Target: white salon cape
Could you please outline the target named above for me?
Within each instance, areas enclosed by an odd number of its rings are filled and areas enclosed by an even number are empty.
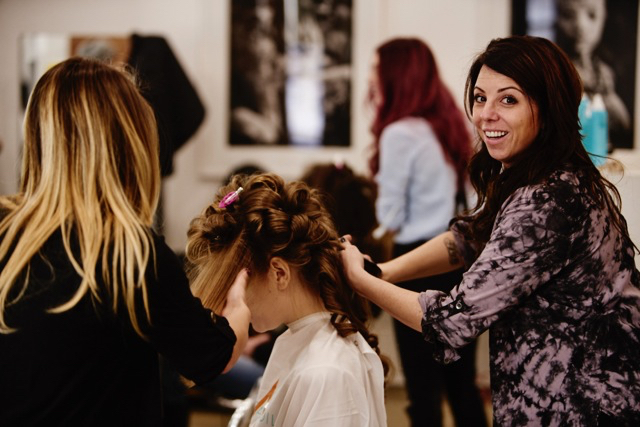
[[[358,332],[344,338],[340,336],[330,322],[330,313],[320,312],[307,316],[288,325],[289,329],[277,339],[261,381],[254,414],[250,426],[291,427],[295,426],[352,427],[359,426],[374,427],[387,425],[384,401],[384,377],[382,364],[379,357]]]

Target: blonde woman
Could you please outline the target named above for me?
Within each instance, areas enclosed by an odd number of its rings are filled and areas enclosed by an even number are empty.
[[[209,381],[235,362],[246,340],[249,313],[244,301],[245,273],[239,274],[216,317],[191,294],[186,277],[176,256],[150,228],[159,193],[158,143],[153,111],[141,96],[128,74],[93,60],[73,58],[52,67],[36,84],[26,111],[23,167],[19,194],[0,200],[0,425],[161,425],[161,404],[158,354],[162,355],[186,377],[198,383]]]
[[[301,182],[286,183],[275,174],[263,174],[235,178],[229,185],[220,191],[214,203],[191,223],[186,255],[192,264],[192,285],[195,293],[212,306],[219,305],[227,291],[229,280],[245,267],[250,269],[247,291],[247,303],[252,312],[251,322],[255,331],[264,332],[286,323],[289,329],[277,338],[260,384],[251,426],[386,426],[383,388],[386,364],[381,361],[376,337],[367,330],[368,311],[365,302],[350,289],[343,275],[339,253],[341,246],[334,226],[317,192]]]

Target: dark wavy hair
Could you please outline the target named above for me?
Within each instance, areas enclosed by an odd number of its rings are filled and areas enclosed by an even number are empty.
[[[378,47],[376,51],[379,61],[377,70],[382,98],[382,104],[378,108],[370,130],[375,137],[372,156],[369,160],[370,171],[374,176],[379,170],[379,140],[384,128],[396,121],[408,117],[421,117],[428,121],[437,137],[449,162],[454,166],[457,176],[459,191],[463,187],[466,177],[466,169],[472,152],[471,139],[463,112],[458,107],[450,92],[440,78],[435,58],[429,47],[421,40],[414,38],[397,38],[386,42]]]
[[[470,239],[482,247],[489,239],[494,221],[501,206],[508,197],[520,187],[542,183],[555,171],[562,169],[580,173],[582,182],[597,205],[609,211],[615,228],[625,237],[629,238],[626,222],[620,212],[620,196],[615,186],[602,176],[589,157],[582,143],[578,111],[583,89],[580,77],[567,55],[555,44],[547,39],[530,36],[514,36],[492,40],[484,51],[476,57],[470,68],[465,87],[465,109],[469,117],[473,115],[474,89],[481,67],[487,67],[515,81],[523,90],[526,95],[538,108],[540,130],[533,143],[520,153],[509,168],[503,168],[502,164],[490,156],[486,146],[478,136],[480,148],[472,158],[469,167],[470,180],[477,194],[477,203],[468,216],[459,217],[470,221]]]
[[[310,292],[320,297],[331,316],[331,323],[342,337],[359,331],[375,351],[380,354],[377,336],[369,332],[367,325],[370,315],[369,304],[351,289],[344,275],[339,251],[341,247],[336,229],[318,191],[299,181],[285,183],[282,177],[269,173],[248,176],[236,175],[228,185],[220,189],[213,203],[199,216],[192,221],[188,234],[186,255],[194,294],[202,299],[207,307],[212,307],[219,312],[229,287],[240,270],[247,267],[255,274],[266,273],[272,257],[279,257],[298,268],[304,283]],[[224,196],[240,187],[244,188],[238,200],[228,208],[219,208],[218,204]],[[389,367],[385,358],[381,357],[386,377]]]

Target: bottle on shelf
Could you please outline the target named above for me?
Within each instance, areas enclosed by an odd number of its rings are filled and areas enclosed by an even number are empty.
[[[589,126],[589,122],[591,115],[591,103],[590,99],[586,93],[583,93],[580,104],[579,103],[578,115],[581,127],[582,141],[586,151],[590,153],[591,145],[587,131]]]
[[[608,114],[601,94],[595,94],[591,100],[586,94],[583,94],[578,113],[582,129],[581,133],[583,137],[583,144],[593,163],[597,166],[604,164],[608,153]]]
[[[601,94],[595,94],[591,103],[591,108],[590,129],[592,148],[590,152],[592,160],[597,167],[605,163],[608,152],[608,114]]]

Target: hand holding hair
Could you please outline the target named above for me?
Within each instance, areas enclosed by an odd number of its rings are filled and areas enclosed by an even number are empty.
[[[361,285],[363,284],[363,277],[367,274],[364,268],[365,257],[356,246],[351,243],[351,235],[345,235],[340,240],[343,246],[343,250],[340,253],[345,274],[351,287],[359,293],[362,293]]]
[[[347,279],[352,288],[359,294],[377,305],[403,323],[417,331],[421,330],[420,322],[422,316],[416,292],[403,289],[370,274],[365,269],[365,256],[350,241],[349,235],[343,244],[345,248],[340,253]]]
[[[373,261],[369,255],[363,254],[363,269],[371,275],[379,278],[382,277],[382,271],[378,265]],[[339,241],[343,244],[347,242],[347,237],[349,240],[350,245],[351,243],[351,238],[350,234],[345,236],[340,237]]]
[[[221,314],[227,319],[236,336],[237,341],[230,359],[223,372],[227,372],[236,362],[244,350],[248,337],[249,325],[251,317],[251,313],[245,301],[245,292],[248,280],[248,269],[242,269],[238,274],[234,282],[228,291],[224,307]]]
[[[246,307],[245,300],[245,294],[249,273],[248,269],[244,268],[238,273],[234,282],[229,289],[226,299],[225,305],[222,312],[225,316],[225,312],[229,310],[233,310],[237,308]]]

